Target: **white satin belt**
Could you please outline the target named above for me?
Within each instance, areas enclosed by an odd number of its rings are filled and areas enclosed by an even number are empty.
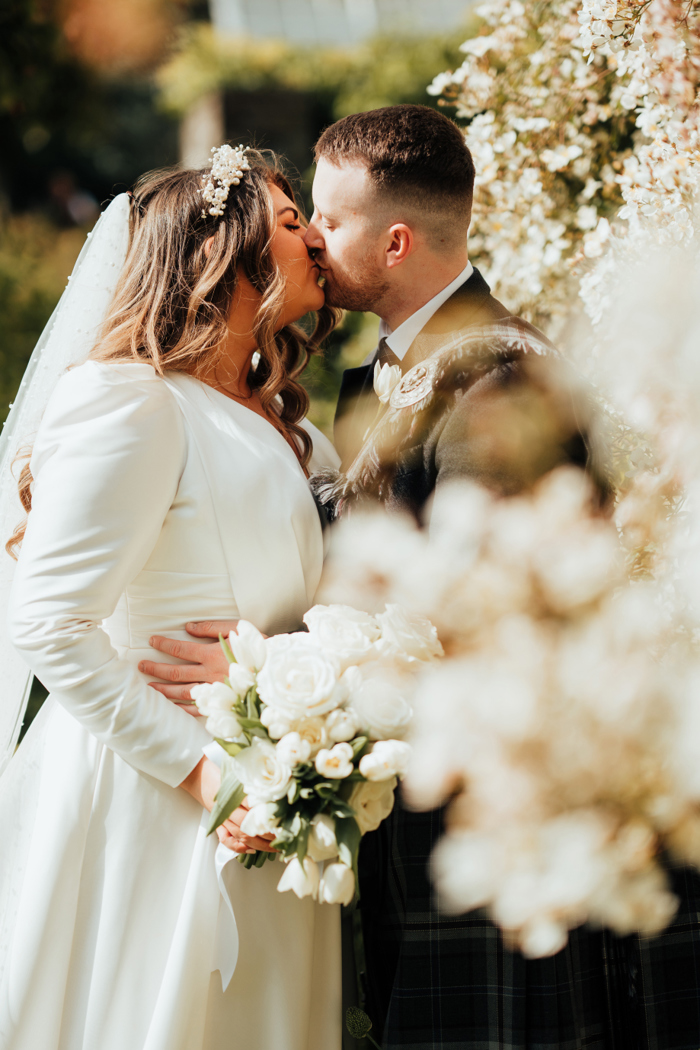
[[[215,854],[215,869],[222,900],[219,909],[212,971],[219,970],[221,974],[223,991],[227,988],[235,971],[239,952],[239,938],[232,899],[224,877],[225,866],[230,862],[237,859],[238,855],[220,843]],[[213,739],[203,750],[204,755],[220,767],[227,752]]]
[[[224,876],[225,865],[236,859],[239,855],[219,843],[215,855],[215,869],[222,899],[219,909],[212,971],[220,970],[223,990],[227,989],[236,968],[239,952],[239,938],[232,900]]]

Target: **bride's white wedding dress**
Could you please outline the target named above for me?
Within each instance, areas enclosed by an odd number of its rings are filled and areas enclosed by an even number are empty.
[[[11,626],[15,643],[51,694],[0,782],[0,1047],[10,1050],[339,1050],[341,1037],[339,909],[275,891],[283,866],[274,862],[248,872],[234,860],[224,870],[241,940],[237,968],[226,992],[213,966],[221,900],[214,865],[216,836],[206,837],[201,808],[177,786],[193,768],[211,739],[203,725],[152,689],[136,667],[155,633],[184,638],[187,620],[246,617],[268,634],[297,628],[314,595],[322,565],[322,534],[316,507],[293,451],[268,421],[189,376],[171,373],[162,380],[149,365],[87,363],[61,378],[43,418],[33,453],[33,504],[15,578]],[[331,445],[315,431],[315,467],[335,458]]]

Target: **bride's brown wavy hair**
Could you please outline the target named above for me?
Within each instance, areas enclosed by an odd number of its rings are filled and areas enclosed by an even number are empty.
[[[203,210],[202,179],[208,170],[159,170],[143,176],[133,188],[128,253],[112,304],[90,359],[105,362],[124,360],[150,363],[161,376],[166,369],[198,375],[223,353],[231,304],[237,288],[239,267],[262,296],[253,331],[261,359],[249,378],[270,418],[291,440],[304,467],[312,452],[311,439],[299,423],[308,410],[309,396],[297,380],[314,352],[338,322],[340,312],[324,306],[317,314],[315,328],[310,336],[296,323],[276,330],[285,300],[286,281],[272,254],[271,244],[277,220],[268,186],[276,185],[294,201],[294,191],[273,154],[250,150],[246,154],[250,167],[238,186],[232,186],[222,216],[212,216]],[[18,479],[20,500],[27,514],[31,509],[31,473],[27,462]],[[14,557],[25,532],[26,519],[6,544],[7,551]]]

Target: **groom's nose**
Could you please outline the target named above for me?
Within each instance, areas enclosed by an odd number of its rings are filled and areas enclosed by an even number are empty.
[[[325,247],[325,242],[321,232],[317,214],[314,210],[305,232],[304,240],[308,250],[313,255],[314,251],[323,250]]]

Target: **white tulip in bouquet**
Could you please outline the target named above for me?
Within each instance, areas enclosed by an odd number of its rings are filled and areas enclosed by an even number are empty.
[[[273,834],[275,853],[246,854],[239,859],[249,867],[280,856],[287,863],[278,888],[331,903],[348,903],[355,897],[357,859],[361,835],[376,828],[392,810],[397,779],[405,773],[410,747],[403,739],[413,715],[410,700],[414,670],[443,654],[434,625],[394,604],[375,616],[341,605],[314,606],[304,618],[308,631],[265,638],[253,625],[243,620],[222,645],[231,665],[226,683],[200,684],[191,693],[211,732],[227,754],[222,769],[222,782],[208,828],[211,833],[247,797],[250,808],[241,829],[250,836]]]

